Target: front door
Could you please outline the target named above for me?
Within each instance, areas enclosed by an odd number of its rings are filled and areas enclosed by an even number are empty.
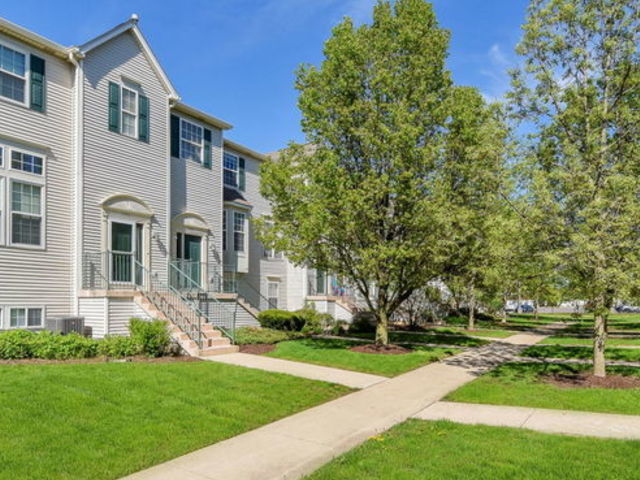
[[[196,285],[201,286],[201,237],[192,235],[184,235],[184,257],[187,262],[186,263],[189,267],[187,273],[189,277]]]
[[[111,281],[118,283],[132,283],[134,252],[134,224],[111,222],[111,250],[110,255]]]

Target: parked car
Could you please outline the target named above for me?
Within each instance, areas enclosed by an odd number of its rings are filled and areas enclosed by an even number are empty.
[[[638,306],[624,305],[620,305],[616,307],[615,308],[616,312],[621,313],[640,313],[640,307]]]
[[[525,304],[520,306],[520,312],[523,313],[533,313],[535,309],[534,308],[532,305],[528,304]]]

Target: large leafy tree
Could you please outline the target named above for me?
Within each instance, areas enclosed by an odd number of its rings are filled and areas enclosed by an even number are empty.
[[[379,1],[375,8],[372,24],[355,27],[348,17],[335,28],[324,49],[325,59],[319,67],[305,66],[298,71],[297,82],[303,129],[310,145],[291,145],[274,161],[265,163],[262,175],[262,193],[273,204],[272,217],[258,226],[263,240],[285,252],[292,261],[333,272],[347,280],[356,287],[377,320],[377,344],[388,344],[387,324],[391,315],[413,292],[439,276],[455,242],[452,220],[455,213],[445,172],[450,156],[445,155],[457,98],[453,97],[450,75],[445,66],[449,34],[439,27],[431,5],[423,0]]]
[[[640,43],[640,3],[636,0],[532,0],[518,51],[523,58],[523,68],[514,75],[513,102],[517,112],[534,131],[528,156],[530,198],[535,222],[546,227],[546,235],[570,290],[575,295],[587,299],[594,313],[594,375],[605,376],[604,354],[607,332],[607,317],[615,299],[631,295],[638,279],[640,236],[640,152],[638,140],[640,132],[640,60],[638,47]]]

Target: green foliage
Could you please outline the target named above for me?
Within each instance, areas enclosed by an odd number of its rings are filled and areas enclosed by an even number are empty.
[[[170,338],[166,322],[158,320],[148,321],[137,318],[131,318],[129,325],[130,334],[134,342],[138,344],[140,348],[140,352],[145,355],[153,357],[158,357],[163,355],[167,352],[170,342]]]
[[[98,352],[98,341],[82,336],[76,333],[70,333],[66,335],[62,335],[47,331],[42,331],[34,335],[30,343],[31,352],[31,356],[35,358],[62,360],[86,358],[91,358],[96,356]]]
[[[142,354],[141,344],[131,337],[125,336],[107,336],[101,340],[98,346],[98,354],[104,356],[111,358],[123,358],[130,357]]]
[[[336,320],[328,313],[322,313],[318,312],[313,308],[306,306],[305,308],[297,310],[296,312],[304,321],[304,325],[301,331],[307,334],[320,334],[332,331],[336,324]]]
[[[375,319],[370,312],[357,312],[353,317],[348,329],[349,333],[374,333],[376,330]]]
[[[305,323],[305,319],[296,312],[292,312],[284,310],[272,309],[263,311],[258,314],[258,320],[261,326],[265,328],[269,328],[277,330],[292,331],[301,331]]]
[[[237,345],[260,344],[274,344],[283,341],[306,337],[306,335],[300,332],[295,332],[255,327],[242,327],[236,330],[235,342]]]
[[[356,27],[348,17],[335,28],[324,49],[325,59],[319,67],[305,66],[298,71],[297,84],[303,129],[310,146],[290,145],[276,161],[263,163],[261,193],[273,204],[272,217],[257,221],[261,241],[286,253],[292,261],[335,273],[360,292],[380,325],[378,342],[387,343],[386,325],[392,313],[416,290],[441,275],[448,256],[456,246],[454,222],[458,213],[451,192],[457,188],[456,172],[464,171],[465,178],[493,185],[502,176],[491,170],[500,160],[499,144],[504,135],[493,119],[495,111],[485,106],[482,97],[474,89],[454,89],[445,62],[450,34],[439,26],[431,4],[421,0],[380,1],[374,9],[372,24]]]
[[[29,358],[32,356],[32,350],[31,345],[37,333],[24,330],[10,330],[0,333],[0,359],[6,359],[11,360]]]

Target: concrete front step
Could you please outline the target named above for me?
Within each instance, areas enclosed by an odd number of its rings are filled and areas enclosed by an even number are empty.
[[[239,352],[239,347],[236,345],[229,345],[225,346],[216,346],[205,348],[200,351],[200,356],[212,356],[221,355]]]

